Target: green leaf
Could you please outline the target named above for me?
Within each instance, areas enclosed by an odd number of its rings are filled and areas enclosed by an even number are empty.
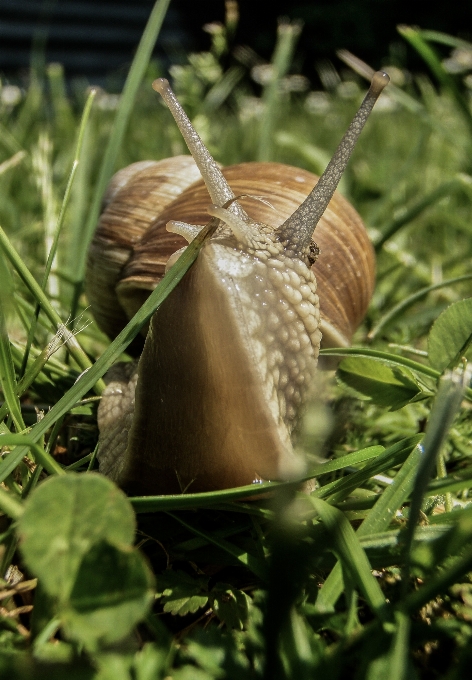
[[[171,571],[169,570],[160,575],[158,581],[159,594],[163,605],[164,612],[174,615],[184,616],[190,613],[194,613],[207,604],[208,600],[208,579],[202,578],[193,578],[186,573],[181,571]]]
[[[228,584],[219,583],[211,590],[211,597],[212,607],[218,618],[230,628],[242,630],[248,618],[250,602],[250,598],[242,591]]]
[[[111,481],[98,474],[79,475],[71,473],[63,476],[50,478],[37,487],[26,502],[24,512],[19,523],[19,531],[22,552],[27,565],[33,573],[39,577],[47,593],[66,602],[73,588],[83,558],[94,545],[101,541],[121,547],[128,547],[133,541],[135,525],[134,514],[127,498]]]
[[[81,562],[69,600],[69,605],[63,615],[65,629],[69,637],[76,639],[90,649],[95,649],[99,646],[112,644],[124,638],[146,614],[153,600],[153,578],[140,553],[130,548],[119,548],[102,541],[90,549]]]
[[[472,340],[472,297],[454,303],[442,312],[432,327],[428,337],[428,351],[429,361],[432,366],[441,372],[447,368],[451,368],[460,362],[462,356],[466,354]]]
[[[163,639],[160,639],[160,644],[146,643],[140,651],[135,655],[134,660],[135,676],[136,680],[162,680],[170,675],[168,671],[169,661],[169,650],[165,644]]]
[[[91,473],[80,475],[70,473],[61,477],[52,477],[35,489],[25,503],[25,510],[18,523],[21,548],[25,562],[31,572],[39,577],[42,588],[55,606],[66,635],[82,644],[90,651],[96,651],[100,646],[115,643],[130,633],[138,621],[145,617],[153,598],[153,578],[141,554],[132,548],[135,528],[134,514],[127,498],[110,480],[98,474]]]
[[[376,361],[367,358],[349,357],[341,362],[337,374],[338,379],[344,384],[366,398],[370,399],[378,405],[395,410],[405,405],[419,395],[421,391],[410,372],[404,369],[390,367]]]

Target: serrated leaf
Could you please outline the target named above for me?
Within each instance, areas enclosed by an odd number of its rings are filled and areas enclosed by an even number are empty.
[[[464,354],[470,355],[470,344],[472,340],[472,297],[452,304],[440,314],[431,329],[428,338],[428,356],[431,366],[442,372],[447,368],[458,364]]]
[[[251,599],[242,591],[228,584],[219,583],[212,589],[211,594],[212,607],[218,618],[230,628],[242,630],[248,618]]]
[[[169,597],[164,596],[163,600],[165,603],[163,608],[164,612],[174,615],[184,616],[188,614],[192,614],[204,607],[205,607],[208,601],[208,596],[200,595],[186,596],[178,598],[172,593]]]
[[[391,367],[369,358],[355,357],[348,357],[341,362],[337,372],[338,379],[345,385],[363,397],[372,400],[375,404],[395,410],[400,408],[421,395],[421,390],[409,371],[395,367]]]
[[[159,576],[158,585],[159,590],[158,595],[161,599],[164,611],[173,615],[185,616],[190,613],[194,613],[204,606],[208,603],[208,579],[204,578],[193,578],[183,571],[167,571]]]

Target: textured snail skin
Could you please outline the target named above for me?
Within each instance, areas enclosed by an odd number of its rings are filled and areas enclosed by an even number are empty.
[[[153,84],[169,105],[203,176],[210,196],[202,222],[208,222],[208,213],[221,222],[214,236],[205,243],[193,267],[153,316],[136,372],[132,365],[125,366],[123,376],[116,368],[99,408],[100,448],[100,469],[131,493],[155,494],[206,491],[248,484],[261,479],[292,479],[301,476],[305,465],[295,454],[291,440],[313,383],[321,340],[319,300],[311,256],[312,231],[325,211],[356,140],[375,101],[389,77],[377,73],[359,111],[314,192],[303,172],[292,168],[293,183],[304,186],[295,209],[286,207],[289,181],[283,166],[274,167],[273,194],[265,177],[258,192],[258,173],[269,169],[261,164],[234,166],[242,179],[250,175],[254,184],[242,190],[228,168],[229,184],[193,129],[165,80]],[[167,204],[150,228],[139,238],[121,239],[123,267],[111,266],[113,283],[107,285],[129,315],[139,306],[140,297],[155,286],[156,277],[170,253],[166,251],[172,238],[156,239],[165,222],[170,230],[187,235],[199,229],[179,222],[199,223],[198,211],[193,204],[189,219],[185,214],[190,193],[198,204],[201,189],[198,184],[189,186],[177,199]],[[357,259],[367,266],[369,282],[373,282],[373,256],[362,226],[354,227],[354,251],[348,246],[342,229],[338,230],[327,212],[326,220],[330,241],[338,250],[328,267],[330,287],[347,297],[346,312],[337,313],[342,303],[337,299],[323,321],[330,344],[348,344],[354,327],[364,312],[373,284],[368,282],[360,299],[351,289],[354,282],[367,276],[359,269]],[[232,192],[265,195],[274,205],[278,219],[268,227],[267,206],[259,205],[257,221],[247,214]],[[92,275],[99,259],[92,246],[89,267]],[[118,199],[125,188],[111,191]]]
[[[184,488],[193,491],[217,489],[246,484],[258,479],[292,478],[302,472],[302,464],[293,451],[290,436],[297,423],[300,403],[304,402],[315,370],[321,335],[319,329],[319,304],[313,272],[301,259],[286,257],[281,244],[261,232],[248,247],[229,234],[218,236],[205,244],[194,267],[154,315],[141,359],[136,392],[136,415],[131,428],[127,452],[116,468],[116,447],[123,439],[123,412],[110,433],[110,444],[102,438],[101,451],[110,450],[110,464],[101,456],[101,470],[118,480],[129,492],[152,493],[178,493]],[[161,405],[154,418],[149,418],[148,404]],[[101,419],[112,419],[107,413],[101,413]]]

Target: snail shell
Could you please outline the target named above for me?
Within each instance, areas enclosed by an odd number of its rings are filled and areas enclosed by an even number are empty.
[[[376,74],[369,93],[321,179],[306,171],[275,163],[245,163],[220,170],[191,126],[165,80],[155,85],[169,105],[205,181],[195,181],[195,168],[187,157],[134,165],[117,175],[105,198],[105,208],[90,250],[86,291],[100,327],[113,338],[128,317],[134,314],[164,273],[168,259],[186,240],[191,240],[210,215],[219,225],[213,237],[205,242],[194,265],[152,317],[137,372],[128,364],[121,375],[115,369],[99,409],[100,469],[131,493],[171,493],[212,490],[247,484],[262,479],[291,479],[303,473],[303,463],[293,450],[292,439],[313,383],[322,333],[325,345],[347,345],[367,308],[374,284],[374,256],[361,219],[345,199],[333,194],[353,146],[378,95],[388,81],[386,74]],[[313,228],[317,224],[316,238],[322,254],[313,271]],[[265,202],[240,202],[247,196],[263,197]],[[112,296],[105,300],[103,290]]]
[[[115,174],[105,196],[103,211],[89,251],[86,290],[93,314],[99,326],[109,337],[114,338],[139,308],[164,275],[169,256],[187,244],[183,237],[165,230],[170,219],[204,226],[208,221],[208,205],[212,202],[192,156],[177,156],[159,161],[136,162]],[[322,347],[349,346],[353,335],[364,317],[371,298],[375,281],[375,256],[362,219],[349,202],[336,191],[316,228],[316,242],[321,254],[314,265],[321,304]],[[269,202],[244,202],[252,218],[276,229],[295,211],[317,183],[318,176],[306,170],[280,163],[254,162],[225,167],[221,170],[236,195],[261,196]],[[143,342],[138,340],[134,346],[140,351]]]

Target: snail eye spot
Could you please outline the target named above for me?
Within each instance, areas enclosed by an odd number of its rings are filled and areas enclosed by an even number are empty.
[[[320,254],[320,250],[317,244],[312,240],[311,241],[309,247],[309,252],[308,257],[309,265],[312,266],[315,262]]]

